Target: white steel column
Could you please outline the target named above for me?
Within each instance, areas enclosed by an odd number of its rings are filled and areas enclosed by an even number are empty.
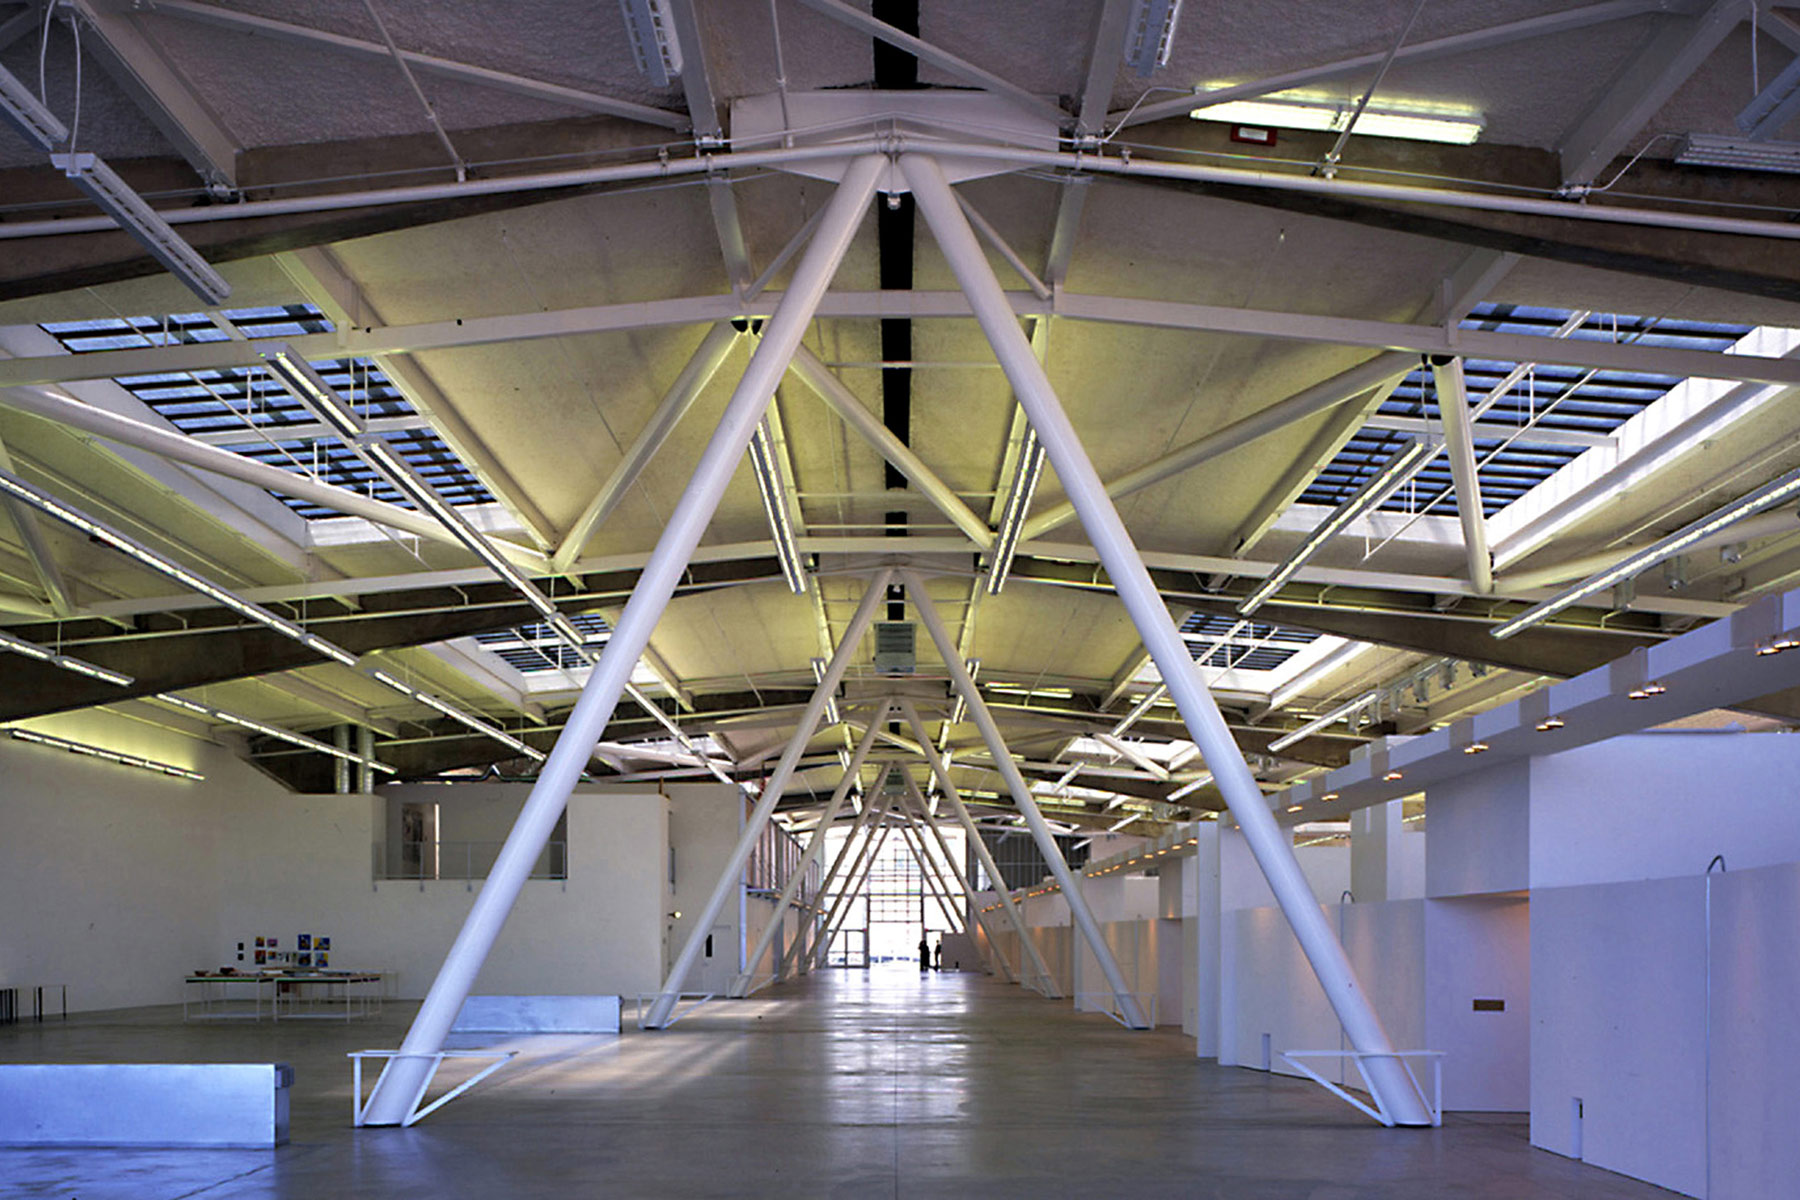
[[[1394,1049],[1354,970],[1313,895],[1284,832],[1280,828],[1173,623],[1138,552],[1023,333],[938,164],[927,156],[905,155],[900,163],[918,204],[969,301],[1105,567],[1218,784],[1355,1050],[1389,1056]],[[1432,1122],[1424,1099],[1398,1058],[1374,1057],[1366,1060],[1371,1089],[1399,1125],[1429,1126]]]
[[[755,968],[770,947],[786,911],[793,902],[808,869],[821,853],[826,833],[838,815],[852,787],[858,780],[864,761],[872,747],[879,721],[885,719],[889,706],[884,703],[879,708],[876,718],[857,745],[840,783],[834,791],[798,862],[785,883],[770,917],[754,948],[747,958],[745,971],[732,982],[727,994],[733,997],[747,996],[751,991]],[[804,921],[796,935],[796,945],[803,938]]]
[[[1464,540],[1471,583],[1477,592],[1485,594],[1493,591],[1493,563],[1487,540],[1483,506],[1462,359],[1453,357],[1432,356],[1430,363]]]
[[[777,980],[785,979],[798,962],[809,962],[828,921],[829,913],[824,906],[824,899],[843,867],[851,861],[851,852],[862,844],[859,840],[875,816],[877,798],[865,792],[862,810],[857,816],[844,842],[821,881],[817,901],[818,907],[814,917],[803,929],[811,928],[807,936],[798,936],[786,949],[776,968]]]
[[[909,701],[901,699],[900,706],[951,809],[964,829],[968,842],[994,886],[1000,902],[1021,942],[1020,974],[1027,977],[1021,981],[1029,986],[1030,976],[1035,975],[1040,983],[1040,991],[1052,998],[1061,998],[1060,988],[1048,969],[1006,884],[1004,878],[980,834],[949,774],[948,767],[932,742],[916,710]]]
[[[1119,1006],[1119,1019],[1127,1028],[1146,1029],[1150,1027],[1086,901],[1080,882],[1069,868],[993,718],[921,578],[909,571],[901,573],[913,605],[945,662],[954,688],[965,701],[968,717],[976,724],[1002,777],[1067,902],[1074,925],[1084,938]]]
[[[406,1121],[429,1085],[444,1040],[586,764],[728,484],[788,362],[868,208],[885,158],[869,156],[853,161],[829,203],[827,214],[795,272],[795,280],[771,320],[661,537],[559,737],[400,1048],[375,1085],[362,1118],[365,1125],[398,1125]]]
[[[800,718],[798,728],[768,780],[713,891],[690,930],[687,940],[672,966],[659,995],[646,1011],[640,1024],[643,1029],[665,1028],[679,997],[681,985],[700,956],[710,930],[734,890],[742,886],[744,868],[847,669],[886,594],[891,568],[877,570]],[[757,959],[745,963],[745,971],[754,971]]]
[[[949,869],[963,891],[969,912],[987,935],[985,949],[1003,982],[1015,982],[1014,972],[1002,953],[981,910],[976,891],[952,853],[941,831],[932,819],[924,796],[909,777],[909,792],[920,813],[922,823],[933,835]],[[965,921],[965,929],[972,932]]]

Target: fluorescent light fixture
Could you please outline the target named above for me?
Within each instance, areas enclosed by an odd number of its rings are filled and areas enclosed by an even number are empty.
[[[293,622],[236,595],[58,500],[9,472],[0,469],[0,492],[20,500],[177,582],[213,600],[250,620],[273,630],[343,665],[355,666],[356,656]]]
[[[1678,147],[1674,160],[1678,164],[1780,173],[1800,173],[1800,143],[1780,141],[1756,141],[1747,136],[1725,136],[1694,133],[1686,136]]]
[[[1257,127],[1270,127],[1338,133],[1348,127],[1355,110],[1354,103],[1246,100],[1222,103],[1194,109],[1189,114],[1194,119]],[[1467,117],[1367,107],[1355,121],[1354,130],[1357,135],[1464,145],[1478,141],[1483,125]]]
[[[1340,720],[1344,719],[1379,700],[1380,690],[1371,690],[1271,742],[1268,747],[1269,752],[1276,753],[1321,730]]]
[[[209,306],[221,304],[231,293],[231,287],[218,272],[101,159],[90,152],[51,154],[51,161],[151,255]]]
[[[101,747],[20,728],[10,728],[5,732],[14,739],[60,749],[77,754],[193,781],[203,781],[205,775],[177,765],[114,751]]]
[[[1173,802],[1197,791],[1213,782],[1213,773],[1204,771],[1201,775],[1164,797],[1165,802]]]
[[[1362,654],[1376,647],[1370,642],[1348,641],[1331,650],[1315,663],[1272,691],[1266,704],[1271,713],[1280,709],[1301,694],[1308,687]]]
[[[163,693],[156,696],[158,700],[203,717],[242,727],[282,741],[362,765],[387,774],[397,774],[396,768],[348,750],[306,735],[209,705],[191,700],[173,693]]]
[[[47,646],[0,632],[0,648],[59,667],[66,670],[120,686],[129,686],[133,681],[133,677],[53,650]]]
[[[26,84],[4,67],[0,67],[0,114],[24,136],[46,151],[54,151],[69,139],[68,129],[37,97]]]
[[[365,422],[351,407],[345,404],[328,382],[288,344],[283,343],[262,351],[262,356],[271,374],[316,417],[333,428],[347,440],[353,441],[367,433]]]
[[[1800,494],[1800,469],[1796,469],[1693,522],[1499,625],[1490,630],[1492,637],[1504,639],[1541,622],[1588,597],[1612,587],[1680,553],[1689,546],[1737,521],[1772,507]]]
[[[432,694],[410,686],[384,670],[376,668],[369,672],[372,678],[481,734],[501,743],[518,753],[539,762],[545,761],[546,755],[492,724],[464,711]]]
[[[798,552],[781,473],[776,461],[773,436],[769,418],[765,416],[753,435],[749,448],[749,455],[758,491],[771,532],[781,570],[789,588],[796,594],[804,594],[808,587],[807,576]]]
[[[1045,451],[1034,431],[1028,428],[1017,462],[994,545],[986,588],[987,594],[996,595],[1000,593],[1008,576],[1031,502],[1040,477],[1045,457]]]
[[[1134,0],[1128,19],[1124,62],[1133,68],[1139,76],[1147,77],[1168,61],[1182,0]]]
[[[836,695],[832,694],[827,700],[825,711],[825,717],[828,724],[834,726],[841,723],[841,718],[837,703]],[[827,660],[822,657],[813,657],[810,661],[811,668],[815,684],[823,682],[827,666]]]
[[[683,57],[677,33],[665,0],[619,0],[631,49],[639,70],[658,87],[667,87],[681,74]]]
[[[1380,507],[1406,479],[1411,468],[1436,452],[1437,443],[1418,437],[1406,442],[1348,498],[1312,530],[1298,547],[1260,583],[1238,607],[1239,613],[1247,616],[1255,612],[1297,573],[1329,540],[1359,517]]]

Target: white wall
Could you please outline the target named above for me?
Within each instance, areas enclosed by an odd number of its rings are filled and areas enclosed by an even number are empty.
[[[217,816],[228,805],[284,795],[279,788],[226,750],[120,716],[92,711],[27,724],[46,733],[188,767],[206,774],[205,782],[187,781],[0,737],[0,984],[22,986],[67,984],[70,1012],[181,1001],[182,977],[195,968],[224,966],[214,918],[219,902],[216,874]],[[368,872],[369,850],[365,845],[358,860]]]
[[[1452,1111],[1527,1112],[1530,1107],[1530,903],[1523,895],[1432,900],[1425,906],[1425,1034],[1422,1046],[1447,1053],[1443,1065],[1443,1107]],[[1476,1010],[1477,999],[1504,1004],[1502,1011]]]
[[[679,954],[732,853],[744,824],[745,803],[740,789],[721,783],[673,785],[663,789],[669,800],[669,840],[674,853],[675,883],[669,894],[668,912],[681,912],[680,918],[667,920],[667,964]],[[704,950],[681,990],[723,994],[740,971],[748,949],[744,930],[745,906],[741,882],[711,927],[713,956],[706,958]]]
[[[1427,794],[1426,895],[1435,897],[1516,891],[1530,886],[1530,760],[1518,760],[1471,773],[1432,787]]]
[[[383,800],[360,796],[300,796],[278,793],[235,805],[219,815],[219,906],[213,925],[221,942],[268,930],[288,939],[299,931],[332,936],[332,967],[393,971],[397,995],[418,998],[428,986],[484,881],[372,881],[369,849],[384,812]],[[474,987],[478,993],[638,994],[661,984],[665,800],[656,794],[600,795],[582,789],[570,799],[568,880],[528,880]],[[498,786],[524,792],[528,784],[482,785],[481,805],[503,807],[510,801],[484,791]],[[453,787],[430,787],[447,805],[458,803]]]
[[[1796,819],[1795,790],[1800,777],[1800,735],[1673,732],[1622,737],[1532,761],[1529,832],[1531,886],[1546,887],[1701,874],[1713,856],[1722,853],[1732,871],[1800,860],[1800,819]],[[1438,814],[1434,803],[1431,819],[1434,839],[1438,836]]]

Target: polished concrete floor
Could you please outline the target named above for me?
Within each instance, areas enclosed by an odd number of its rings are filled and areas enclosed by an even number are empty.
[[[183,1025],[178,1008],[131,1010],[0,1029],[0,1061],[289,1061],[296,1069],[291,1144],[272,1151],[0,1150],[0,1196],[88,1200],[371,1197],[982,1197],[1275,1197],[1314,1200],[1561,1197],[1624,1200],[1672,1194],[1529,1147],[1523,1117],[1450,1117],[1440,1130],[1382,1130],[1310,1083],[1194,1060],[1191,1040],[1173,1032],[1138,1033],[978,976],[883,970],[831,974],[746,1001],[709,1004],[669,1031],[600,1038],[537,1038],[498,1043],[523,1052],[507,1069],[410,1130],[352,1128],[348,1049],[396,1046],[412,1006],[393,1006],[375,1022]]]

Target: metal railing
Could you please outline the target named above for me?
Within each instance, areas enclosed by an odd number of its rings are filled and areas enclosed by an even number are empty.
[[[431,880],[468,881],[486,879],[503,844],[499,841],[438,841],[431,842],[375,843],[373,850],[374,877],[378,880],[426,881]],[[553,841],[548,843],[535,862],[530,875],[531,879],[564,880],[568,878],[567,842]]]

